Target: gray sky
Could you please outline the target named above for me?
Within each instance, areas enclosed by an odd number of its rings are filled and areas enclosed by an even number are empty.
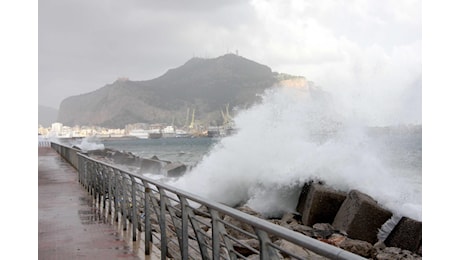
[[[119,77],[127,77],[133,80],[144,80],[156,78],[171,68],[178,67],[194,56],[212,58],[238,50],[239,55],[269,66],[275,71],[304,76],[326,90],[334,92],[345,108],[351,111],[359,110],[363,117],[377,119],[375,124],[384,124],[394,121],[421,123],[421,83],[422,61],[421,45],[422,33],[420,0],[300,0],[206,1],[102,0],[39,0],[38,5],[38,104],[58,108],[61,101],[67,97],[93,91],[115,81]]]

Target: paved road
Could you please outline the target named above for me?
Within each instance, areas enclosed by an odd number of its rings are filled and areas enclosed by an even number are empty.
[[[129,236],[131,230],[123,231],[119,225],[103,214],[93,205],[92,200],[88,193],[78,182],[77,171],[73,168],[52,149],[48,147],[38,147],[38,259],[48,260],[91,259],[158,259],[158,255],[144,256],[143,242],[131,242]]]

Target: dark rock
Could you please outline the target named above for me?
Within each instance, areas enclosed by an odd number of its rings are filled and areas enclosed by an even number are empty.
[[[377,238],[378,229],[392,216],[391,212],[379,206],[377,202],[369,196],[356,190],[351,190],[338,211],[332,224],[335,228],[346,232],[350,238],[366,241],[372,244],[376,243],[378,239]]]
[[[315,232],[313,228],[304,225],[298,224],[296,224],[292,225],[291,223],[291,225],[286,228],[288,228],[292,230],[303,234],[310,237],[314,237],[318,234],[315,234]]]
[[[320,184],[314,183],[309,186],[307,196],[301,196],[301,199],[299,199],[298,208],[299,209],[303,210],[299,213],[302,215],[302,222],[304,225],[311,226],[317,223],[332,223],[336,215],[342,204],[346,198],[346,193],[334,190],[330,188]],[[303,202],[300,200],[304,198],[306,199]]]
[[[327,223],[317,223],[313,225],[313,229],[318,230],[331,231],[336,229],[331,225],[332,224]]]
[[[114,163],[119,164],[127,165],[132,166],[138,166],[139,158],[134,155],[135,154],[129,153],[125,153],[117,151],[116,151],[113,156]]]
[[[275,242],[276,246],[277,245],[284,250],[288,252],[292,253],[297,256],[301,257],[301,259],[322,260],[330,259],[317,254],[316,253],[305,248],[303,248],[297,245],[283,239],[280,239]],[[285,253],[283,252],[285,251],[280,251],[279,254],[286,259],[292,259],[290,255]],[[284,259],[282,258],[280,257],[280,259]]]
[[[166,172],[167,177],[179,177],[183,175],[186,172],[187,168],[184,164],[177,162],[172,162],[174,163],[167,164],[164,168],[164,169]]]
[[[338,244],[339,247],[345,250],[353,253],[367,258],[371,258],[376,254],[376,250],[371,243],[364,241],[360,240],[356,240],[348,238],[346,238]]]
[[[287,225],[296,224],[298,223],[299,215],[295,213],[289,212],[288,212],[284,214],[280,221],[280,223],[287,224]]]
[[[396,247],[409,250],[409,251],[416,252],[420,248],[422,241],[422,223],[418,221],[406,217],[402,217],[398,223],[390,233],[384,242],[387,246],[392,247]]]
[[[161,161],[152,159],[141,159],[140,166],[140,173],[148,173],[157,174],[161,173],[161,170],[163,166],[163,164]]]
[[[101,156],[106,157],[107,155],[107,150],[105,149],[99,149],[95,150],[92,150],[88,151],[88,154],[91,156]]]
[[[418,255],[407,250],[402,250],[401,248],[391,247],[386,247],[385,249],[378,251],[374,257],[374,259],[381,260],[393,260],[397,259],[412,260],[420,260],[423,258],[422,257]]]
[[[296,208],[296,210],[300,213],[302,213],[304,211],[305,201],[307,197],[309,189],[313,182],[311,181],[309,182],[304,184],[301,191]]]
[[[322,239],[327,238],[334,234],[338,234],[342,233],[338,230],[335,230],[335,229],[331,224],[327,223],[318,223],[314,225],[313,226],[313,232],[312,237],[316,238],[320,238]],[[340,235],[344,235],[346,234],[342,234]]]

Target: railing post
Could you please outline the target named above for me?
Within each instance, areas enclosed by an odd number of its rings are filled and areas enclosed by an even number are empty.
[[[227,234],[224,225],[220,222],[221,220],[219,216],[219,212],[213,209],[209,209],[210,215],[211,213],[212,223],[212,243],[213,259],[220,259],[220,236],[222,236],[224,244],[228,252],[230,259],[235,259],[236,260],[237,258],[234,252],[233,245],[231,241],[231,240],[224,236]]]
[[[260,259],[270,259],[270,260],[274,259],[279,259],[279,257],[275,251],[272,247],[270,247],[268,243],[271,242],[271,241],[266,232],[258,229],[255,229],[256,235],[258,236],[259,240],[259,244],[260,250],[259,248],[260,254]]]
[[[159,222],[160,226],[161,238],[161,258],[162,260],[166,260],[167,250],[167,240],[166,227],[167,229],[166,222],[166,199],[164,194],[162,191],[162,189],[157,187],[160,193],[160,217]]]
[[[115,220],[116,221],[118,222],[119,208],[120,204],[119,200],[119,196],[120,192],[119,193],[118,175],[118,170],[114,170],[114,181],[113,181],[115,186],[114,187],[114,198]]]
[[[108,171],[108,214],[111,215],[112,213],[112,202],[113,192],[112,190],[113,182],[112,180],[114,175],[113,172],[113,168],[110,168]]]
[[[101,183],[102,177],[101,179],[102,173],[101,167],[103,166],[98,163],[96,166],[96,172],[95,176],[96,178],[95,195],[96,206],[100,207],[101,199],[101,189],[102,181]]]
[[[181,241],[182,239],[181,248],[181,253],[182,259],[188,259],[188,209],[186,206],[186,199],[181,196],[179,196],[181,207],[181,218],[182,222],[181,229]]]
[[[93,161],[90,161],[89,166],[88,164],[88,169],[86,179],[86,184],[87,184],[86,188],[89,194],[91,194],[91,175],[93,174],[91,174],[93,170]]]
[[[107,167],[103,165],[102,168],[102,189],[101,194],[102,192],[103,207],[104,213],[105,215],[106,203],[106,195],[108,183],[107,178]]]
[[[208,252],[207,243],[205,239],[203,234],[200,232],[201,228],[197,221],[196,221],[194,213],[190,208],[188,208],[187,211],[187,215],[190,221],[192,227],[195,233],[196,239],[198,243],[200,249],[201,255],[203,260],[209,260],[210,258]],[[183,199],[180,198],[187,207],[189,207],[187,200],[185,198]]]
[[[144,199],[145,205],[144,203],[145,221],[145,255],[150,255],[151,231],[150,217],[149,206],[149,194],[151,190],[148,186],[148,184],[144,182],[145,188],[144,195]],[[162,251],[162,255],[163,257],[163,253]]]
[[[127,201],[126,187],[125,178],[123,174],[123,173],[120,172],[121,177],[122,199],[122,206],[123,224],[123,230],[127,230],[127,214],[128,216],[127,209],[127,205],[128,199]]]
[[[137,210],[136,187],[136,179],[131,174],[131,183],[132,189],[131,194],[132,208],[132,212],[131,216],[133,235],[132,233],[133,238],[133,242],[137,240],[137,231],[138,221]]]

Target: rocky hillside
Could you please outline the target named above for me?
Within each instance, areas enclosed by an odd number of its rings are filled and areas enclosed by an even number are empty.
[[[195,110],[195,122],[199,122],[204,125],[220,125],[223,120],[221,112],[228,104],[230,112],[235,107],[246,107],[257,101],[257,94],[274,85],[280,78],[285,79],[286,75],[273,72],[269,67],[233,54],[226,55],[211,59],[193,58],[178,68],[171,69],[161,76],[152,80],[140,81],[131,81],[127,79],[120,79],[93,92],[67,98],[62,102],[59,110],[58,121],[66,125],[95,125],[115,128],[123,128],[126,124],[137,123],[172,123],[179,126],[186,124],[187,112]]]

